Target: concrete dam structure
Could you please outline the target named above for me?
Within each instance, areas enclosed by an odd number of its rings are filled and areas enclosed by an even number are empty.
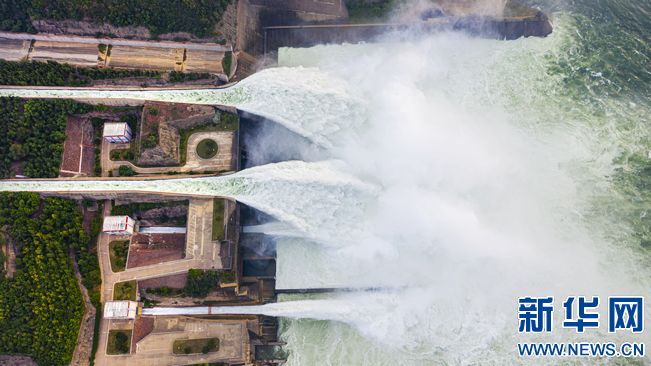
[[[476,16],[454,17],[443,17],[427,22],[404,23],[336,24],[310,24],[270,26],[264,27],[265,52],[275,52],[281,47],[309,47],[321,44],[334,44],[368,42],[392,32],[415,32],[430,33],[448,31],[463,31],[472,35],[500,39],[512,40],[524,37],[544,37],[552,33],[552,26],[547,16],[541,12],[537,12],[535,16],[524,18],[507,18],[499,19],[491,17]]]
[[[399,32],[420,33],[424,34],[449,31],[459,31],[481,37],[511,40],[523,37],[545,37],[551,33],[553,28],[548,16],[543,12],[515,1],[505,1],[493,7],[480,7],[468,2],[460,2],[441,0],[421,4],[417,12],[405,16],[399,8],[381,17],[369,17],[369,19],[350,19],[343,0],[334,1],[328,4],[308,1],[298,3],[263,0],[250,0],[250,5],[258,15],[260,37],[254,43],[263,43],[263,53],[275,53],[282,47],[309,47],[321,44],[334,44],[371,42],[388,33]],[[381,5],[384,1],[372,1],[377,4]]]

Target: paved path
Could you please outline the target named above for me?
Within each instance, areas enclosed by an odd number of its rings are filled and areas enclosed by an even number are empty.
[[[128,237],[112,236],[101,233],[98,240],[98,253],[102,278],[101,302],[104,303],[113,299],[113,289],[115,284],[119,282],[152,278],[187,272],[190,268],[213,269],[220,269],[222,265],[219,255],[220,244],[212,241],[213,198],[191,198],[188,213],[188,220],[186,246],[186,259],[164,262],[159,264],[133,268],[118,272],[113,272],[110,265],[109,242],[115,240],[129,239]],[[95,361],[96,365],[136,364],[141,365],[140,361],[134,363],[133,355],[129,357],[121,356],[110,356],[106,355],[108,337],[113,321],[102,319],[100,327],[99,343]],[[109,216],[111,209],[111,200],[106,200],[104,207],[103,216]],[[154,365],[156,363],[146,363]]]
[[[250,346],[246,320],[222,320],[198,319],[183,317],[156,317],[154,330],[148,335],[136,344],[135,350],[129,355],[116,355],[106,356],[97,359],[96,366],[127,366],[131,365],[144,366],[161,366],[174,365],[205,364],[213,362],[230,362],[236,364],[243,364],[249,362]],[[172,346],[174,341],[180,339],[193,339],[215,337],[219,339],[219,350],[208,354],[176,355],[172,353]]]
[[[135,165],[129,161],[115,161],[110,159],[110,150],[128,148],[130,144],[112,144],[104,140],[102,142],[101,156],[102,176],[108,176],[108,172],[117,169],[121,166],[125,165],[129,167],[139,174],[165,174],[171,172],[196,172],[213,171],[217,172],[234,171],[236,167],[236,153],[233,149],[234,136],[234,132],[198,132],[191,135],[187,142],[187,153],[186,164],[182,166],[150,167],[140,167]],[[204,159],[199,157],[196,152],[196,148],[199,142],[207,138],[212,139],[218,143],[218,152],[216,156],[210,159]]]

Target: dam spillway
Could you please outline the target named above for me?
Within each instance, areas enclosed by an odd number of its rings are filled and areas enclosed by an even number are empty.
[[[341,124],[345,121],[358,121],[364,114],[362,99],[344,87],[340,81],[341,75],[323,73],[314,68],[289,68],[279,67],[264,70],[228,87],[213,89],[137,89],[73,88],[51,87],[0,87],[0,97],[45,98],[87,100],[133,100],[215,105],[235,108],[273,121],[321,146],[331,147],[341,135]],[[298,77],[302,82],[298,84],[291,82]]]
[[[336,216],[349,217],[363,217],[365,208],[364,201],[376,193],[377,187],[371,184],[363,182],[342,170],[343,165],[336,161],[309,162],[297,161],[289,161],[250,168],[236,173],[222,176],[162,179],[84,180],[71,179],[25,180],[16,179],[0,181],[0,191],[17,192],[23,191],[56,194],[85,194],[91,197],[95,194],[118,193],[122,194],[137,193],[161,194],[179,196],[219,197],[233,199],[262,211],[285,223],[296,233],[304,236],[316,238],[347,236],[357,231],[352,225],[340,226],[335,230],[340,234],[335,236],[331,234],[339,223],[329,222],[328,217]]]
[[[512,43],[473,39],[451,34],[372,45],[319,46],[310,49],[281,51],[280,58],[287,88],[266,91],[256,103],[274,105],[258,107],[270,118],[329,146],[329,155],[345,163],[321,171],[313,164],[272,165],[235,175],[215,186],[197,188],[192,182],[174,183],[175,191],[226,194],[269,213],[297,231],[278,237],[278,286],[283,288],[392,285],[405,290],[386,294],[339,294],[336,299],[317,301],[300,299],[276,306],[237,310],[283,316],[283,335],[293,355],[289,365],[319,364],[326,358],[339,365],[419,365],[471,363],[511,364],[521,362],[512,349],[518,334],[514,318],[516,297],[531,294],[637,294],[649,292],[649,254],[640,244],[648,235],[648,194],[640,180],[648,166],[650,102],[629,91],[646,91],[649,85],[629,79],[600,75],[592,53],[582,54],[587,39],[597,43],[597,49],[607,55],[613,49],[582,23],[561,18],[555,35],[546,39],[523,39]],[[561,331],[544,337],[550,341],[599,341],[610,335],[595,332],[579,335]],[[643,70],[632,57],[615,60],[631,70]],[[637,341],[649,341],[648,334],[628,336]],[[315,80],[327,81],[328,87],[320,90]],[[302,78],[314,72],[323,74],[318,79]],[[577,64],[592,71],[578,74]],[[256,104],[242,101],[243,111]],[[352,105],[354,113],[340,112]],[[346,105],[329,104],[330,98]]]

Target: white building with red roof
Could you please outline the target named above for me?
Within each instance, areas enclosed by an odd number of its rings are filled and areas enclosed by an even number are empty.
[[[134,301],[107,301],[104,308],[104,319],[135,319],[137,313],[138,307],[138,303]]]
[[[108,216],[104,218],[103,225],[103,233],[110,235],[132,235],[134,231],[135,220],[128,216]]]

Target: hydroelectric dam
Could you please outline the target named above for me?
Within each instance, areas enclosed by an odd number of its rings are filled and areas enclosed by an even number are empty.
[[[280,49],[278,68],[264,70],[226,89],[187,91],[53,90],[52,97],[158,100],[225,105],[275,121],[327,150],[326,159],[315,159],[307,154],[299,161],[272,163],[225,176],[98,182],[44,182],[42,186],[28,180],[2,181],[0,190],[50,192],[128,192],[229,197],[264,212],[290,227],[277,230],[277,289],[291,291],[274,303],[240,307],[163,305],[145,310],[145,315],[198,315],[263,314],[280,318],[280,337],[291,354],[287,365],[356,365],[517,364],[525,361],[515,353],[518,339],[517,299],[522,296],[556,296],[554,316],[561,315],[561,298],[570,293],[600,296],[646,294],[650,288],[648,190],[644,187],[651,137],[647,122],[650,113],[644,48],[635,40],[646,39],[649,28],[649,6],[622,21],[613,20],[613,13],[629,11],[630,2],[597,3],[581,0],[565,4],[549,1],[537,2],[556,12],[554,34],[546,38],[502,42],[449,33],[368,44],[319,46],[308,49]],[[578,333],[555,326],[554,332],[540,335],[545,342],[650,342],[649,333],[612,335],[604,329]],[[354,288],[361,283],[401,290],[339,291],[329,294],[337,286]],[[48,97],[48,91],[4,89],[3,95]],[[284,140],[260,145],[260,149],[281,149],[293,142]]]

